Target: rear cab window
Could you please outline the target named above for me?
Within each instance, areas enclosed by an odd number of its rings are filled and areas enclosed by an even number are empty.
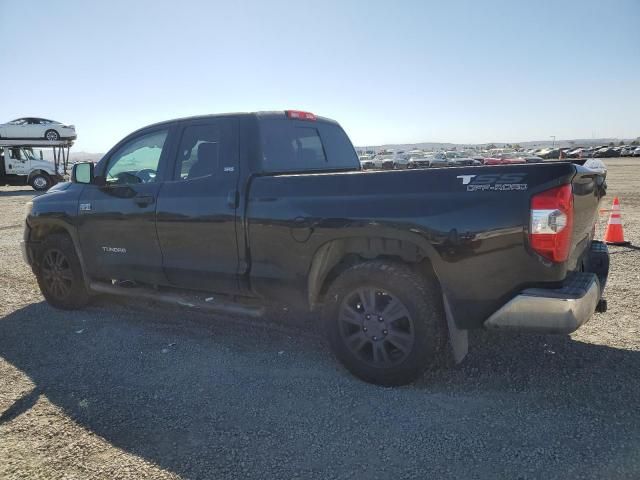
[[[360,166],[355,150],[346,134],[337,123],[320,119],[312,121],[291,119],[284,116],[276,116],[275,114],[259,118],[260,133],[261,139],[262,161],[261,170],[268,172],[290,172],[313,171],[342,170],[358,170]]]

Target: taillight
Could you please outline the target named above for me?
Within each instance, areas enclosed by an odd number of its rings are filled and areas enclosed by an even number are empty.
[[[573,198],[571,185],[567,184],[533,195],[531,202],[531,216],[529,238],[532,249],[542,256],[554,262],[563,262],[567,260],[571,245],[571,237],[573,222]]]
[[[301,120],[307,120],[314,121],[316,120],[316,116],[312,113],[303,111],[293,110],[286,110],[285,112],[288,118],[296,119]]]

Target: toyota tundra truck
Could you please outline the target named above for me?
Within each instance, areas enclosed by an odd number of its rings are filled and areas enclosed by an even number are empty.
[[[599,204],[606,191],[605,172],[568,162],[387,171],[362,171],[355,149],[338,122],[306,112],[288,111],[201,116],[158,123],[135,131],[112,148],[97,164],[74,164],[71,182],[59,184],[29,203],[22,247],[45,299],[55,308],[82,309],[95,294],[118,294],[151,299],[213,311],[260,316],[271,303],[316,310],[333,352],[348,370],[365,381],[385,385],[408,384],[447,355],[461,362],[468,349],[468,330],[481,328],[524,332],[569,334],[585,323],[604,302],[602,296],[608,274],[609,257],[606,245],[593,239]]]

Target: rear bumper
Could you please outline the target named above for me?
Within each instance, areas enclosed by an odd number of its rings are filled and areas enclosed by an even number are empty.
[[[542,289],[538,288],[526,289],[512,299],[487,319],[484,324],[485,328],[537,333],[564,334],[573,332],[590,319],[602,297],[608,274],[609,256],[606,246],[600,242],[594,242],[585,263],[586,272],[571,272],[560,289]]]

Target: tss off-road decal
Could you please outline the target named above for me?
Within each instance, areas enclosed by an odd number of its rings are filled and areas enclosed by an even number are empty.
[[[468,192],[479,191],[504,191],[527,190],[528,186],[524,181],[527,175],[526,173],[510,173],[508,174],[494,174],[472,175],[460,175],[456,177],[462,180],[462,184],[466,186]]]

